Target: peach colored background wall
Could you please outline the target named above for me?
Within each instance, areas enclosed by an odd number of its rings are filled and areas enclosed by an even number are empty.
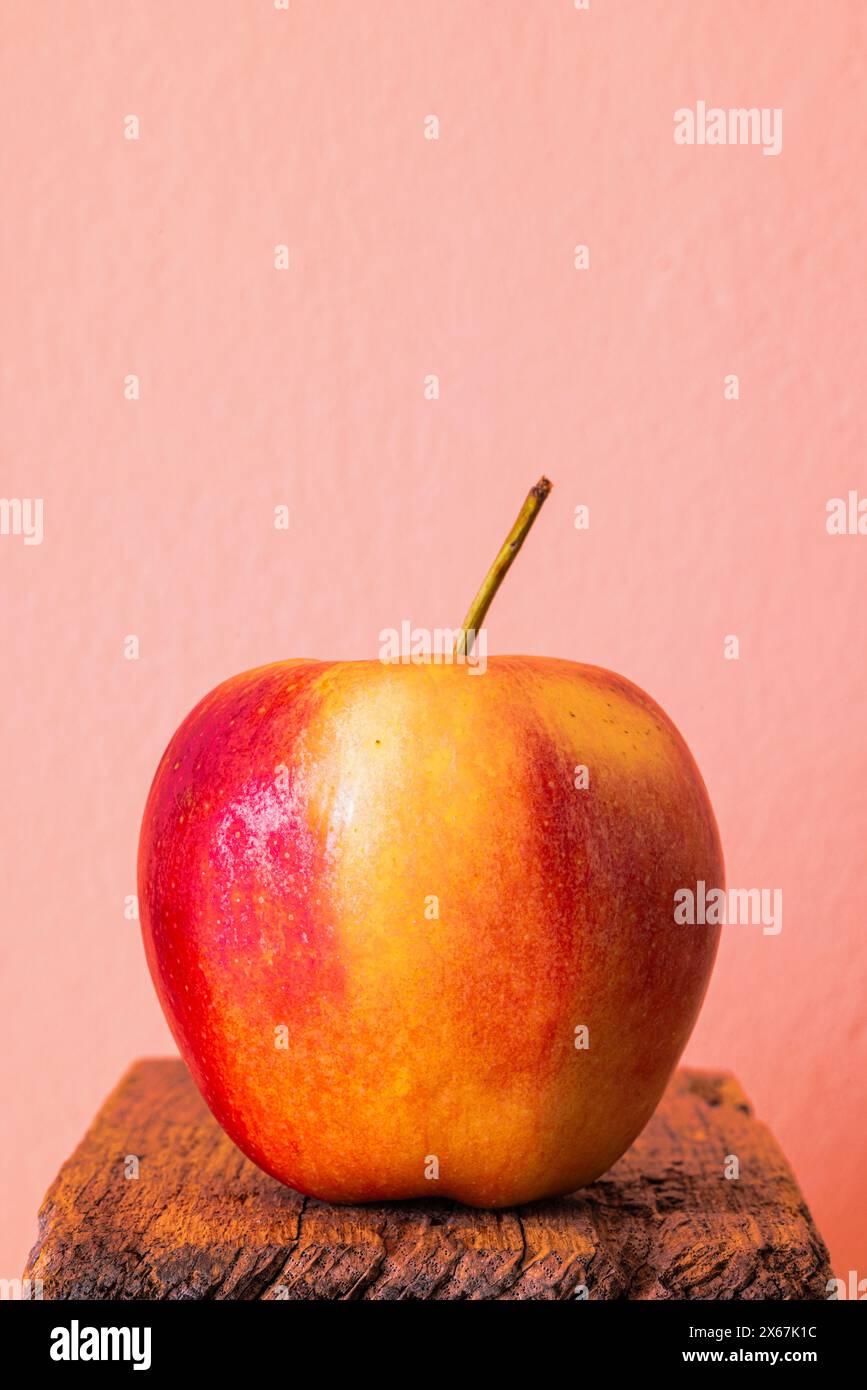
[[[268,0],[8,0],[3,8],[0,272],[5,316],[0,493],[45,499],[44,544],[0,536],[2,595],[3,1223],[0,1276],[20,1273],[43,1191],[109,1088],[134,1056],[172,1048],[123,899],[132,892],[139,817],[156,760],[177,723],[199,696],[229,673],[285,655],[373,656],[384,625],[455,625],[527,487],[544,468],[557,488],[490,618],[491,649],[555,654],[616,668],[649,690],[678,722],[702,767],[719,816],[731,885],[783,888],[783,933],[730,926],[688,1061],[734,1070],[784,1145],[841,1272],[867,1273],[864,839],[864,595],[867,537],[826,534],[825,501],[867,484],[864,460],[865,18],[860,0],[593,0],[587,13],[565,0],[290,0],[288,14]],[[783,108],[783,150],[675,146],[672,112],[695,102]],[[441,399],[424,400],[425,374],[441,376]],[[590,245],[590,270],[573,268],[575,243]],[[725,374],[740,375],[740,400],[723,399]],[[725,635],[740,636],[741,660],[723,659]],[[140,375],[141,400],[124,400],[126,374]],[[289,533],[273,529],[273,508],[289,505]],[[590,505],[590,531],[573,528],[576,504]],[[124,660],[125,635],[140,637],[141,660]],[[290,246],[290,269],[274,269],[275,244]],[[123,139],[126,115],[139,116],[140,140]],[[442,122],[437,143],[422,136],[429,114]]]

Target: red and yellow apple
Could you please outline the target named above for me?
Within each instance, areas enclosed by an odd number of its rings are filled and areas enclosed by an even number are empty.
[[[300,1191],[338,1203],[437,1195],[494,1208],[572,1191],[599,1176],[624,1152],[652,1114],[695,1021],[714,960],[720,929],[675,924],[674,893],[699,881],[723,883],[718,832],[702,779],[682,738],[656,704],[635,685],[603,669],[555,659],[500,656],[476,679],[460,664],[282,661],[229,679],[198,704],[175,734],[158,768],[144,814],[138,863],[142,926],[150,972],[179,1047],[213,1113],[238,1146],[264,1170]]]

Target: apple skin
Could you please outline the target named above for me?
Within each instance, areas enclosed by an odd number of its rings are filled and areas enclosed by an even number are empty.
[[[257,1165],[296,1190],[336,1203],[444,1195],[474,1206],[499,1207],[574,1191],[606,1171],[634,1140],[654,1110],[696,1020],[716,954],[720,928],[674,924],[674,892],[697,883],[724,886],[719,835],[703,781],[683,740],[658,706],[634,684],[599,668],[543,657],[499,657],[478,677],[465,665],[287,661],[246,672],[218,686],[183,721],[158,767],[144,814],[139,853],[141,921],[147,958],[168,1023],[202,1094],[225,1131]],[[575,768],[589,768],[589,789],[575,789]],[[589,1028],[589,1048],[576,1049],[577,1026]],[[276,1046],[284,1024],[289,1045]]]

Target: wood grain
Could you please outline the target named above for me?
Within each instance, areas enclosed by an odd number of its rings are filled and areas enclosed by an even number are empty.
[[[39,1213],[39,1235],[25,1274],[42,1280],[44,1299],[571,1299],[583,1285],[592,1299],[822,1299],[830,1273],[827,1251],[776,1141],[757,1120],[734,1078],[680,1070],[643,1135],[607,1175],[576,1195],[504,1211],[480,1211],[437,1200],[337,1208],[297,1194],[262,1173],[237,1150],[211,1117],[180,1059],[138,1061],[109,1097],[83,1141],[53,1182]],[[729,1154],[739,1157],[740,1177],[727,1180],[723,1170]],[[139,1178],[124,1176],[129,1154],[140,1160]]]

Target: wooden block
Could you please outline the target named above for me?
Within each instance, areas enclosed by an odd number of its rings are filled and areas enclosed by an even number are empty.
[[[109,1098],[82,1142],[53,1183],[39,1213],[39,1237],[25,1275],[43,1281],[44,1299],[350,1299],[570,1299],[583,1284],[592,1299],[823,1299],[830,1274],[827,1251],[776,1141],[756,1119],[736,1080],[724,1075],[679,1070],[644,1133],[608,1175],[573,1196],[500,1211],[479,1211],[438,1199],[345,1208],[325,1204],[281,1186],[244,1158],[213,1120],[180,1059],[137,1061]],[[739,1157],[740,1177],[723,1177],[728,1154]],[[126,1155],[140,1158],[140,1177],[125,1177]]]

